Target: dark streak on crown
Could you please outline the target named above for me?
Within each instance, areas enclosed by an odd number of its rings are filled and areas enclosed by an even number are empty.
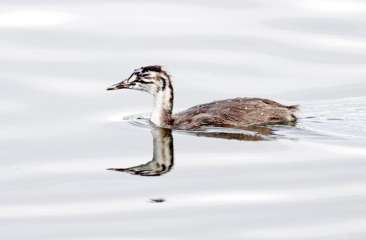
[[[151,65],[149,66],[145,66],[141,68],[143,73],[148,71],[161,72],[162,72],[162,67],[158,65]]]

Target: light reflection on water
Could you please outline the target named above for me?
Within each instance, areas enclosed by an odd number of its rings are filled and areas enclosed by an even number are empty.
[[[365,3],[361,1],[241,1],[191,0],[182,2],[161,0],[148,2],[144,0],[119,2],[111,1],[28,1],[3,1],[0,5],[1,94],[0,121],[2,128],[0,139],[0,187],[0,238],[8,239],[147,239],[252,239],[364,239],[366,235],[365,194],[366,83]],[[163,64],[172,72],[176,94],[176,110],[218,99],[242,96],[270,97],[288,104],[301,104],[300,120],[295,127],[273,126],[271,135],[264,141],[237,141],[220,138],[243,133],[231,132],[226,136],[219,128],[199,133],[163,132],[152,134],[144,121],[125,121],[122,117],[147,112],[151,109],[151,97],[133,92],[106,93],[104,88],[119,80],[133,69],[146,64]],[[158,173],[159,177],[145,178],[105,170],[110,167],[125,168],[150,162],[153,157],[160,165],[151,162],[143,166],[145,173]],[[174,137],[174,149],[163,158],[158,150],[165,144],[170,149]]]

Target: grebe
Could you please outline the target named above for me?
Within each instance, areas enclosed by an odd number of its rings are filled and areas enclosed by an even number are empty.
[[[152,65],[139,68],[133,71],[129,78],[106,89],[109,90],[130,89],[148,92],[154,96],[154,105],[150,120],[155,125],[159,127],[165,128],[187,130],[194,130],[211,127],[247,129],[251,127],[272,124],[288,124],[296,122],[296,117],[293,113],[297,110],[297,106],[286,106],[271,100],[259,98],[237,98],[218,101],[195,106],[176,114],[172,114],[173,108],[174,92],[170,76],[160,65]]]

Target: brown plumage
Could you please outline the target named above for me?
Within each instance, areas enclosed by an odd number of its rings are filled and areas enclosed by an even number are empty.
[[[133,74],[126,80],[112,86],[108,90],[122,89],[125,88],[139,90],[147,92],[154,96],[154,108],[152,113],[151,120],[154,124],[160,127],[187,130],[195,130],[204,128],[215,127],[231,128],[248,129],[255,126],[261,126],[271,124],[290,124],[296,122],[296,117],[294,114],[298,106],[286,106],[271,100],[259,98],[237,98],[217,101],[209,103],[198,105],[181,112],[172,115],[174,95],[170,75],[159,66],[147,66],[135,70]]]
[[[236,98],[234,99],[228,99],[195,106],[184,111],[173,115],[174,122],[173,127],[179,129],[198,129],[204,127],[215,127],[234,128],[247,129],[253,126],[260,126],[270,124],[285,124],[297,121],[294,113],[298,107],[295,106],[286,106],[271,100],[258,98]]]

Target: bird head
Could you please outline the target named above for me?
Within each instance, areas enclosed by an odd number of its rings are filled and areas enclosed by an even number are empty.
[[[151,65],[149,66],[145,66],[134,70],[130,76],[126,79],[118,83],[111,86],[106,90],[111,90],[128,89],[137,90],[147,92],[155,96],[159,91],[164,91],[166,87],[170,84],[170,78],[166,71],[162,67],[158,65]]]

